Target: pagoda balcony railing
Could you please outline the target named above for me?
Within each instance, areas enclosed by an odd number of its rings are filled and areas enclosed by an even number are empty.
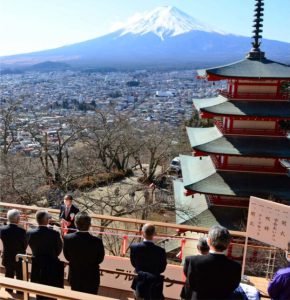
[[[215,120],[214,123],[220,131],[224,134],[228,134],[247,135],[253,135],[272,136],[287,136],[287,131],[285,130],[280,129],[276,130],[272,129],[264,129],[244,128],[224,128],[224,127],[221,121]]]
[[[209,205],[212,206],[218,206],[235,207],[239,207],[241,208],[246,207],[247,209],[249,202],[249,200],[247,199],[243,199],[239,200],[235,198],[229,198],[231,197],[224,198],[221,196],[207,194],[206,197]]]
[[[242,171],[254,172],[271,173],[275,173],[286,174],[287,172],[287,170],[281,166],[265,166],[255,165],[235,164],[226,164],[220,163],[217,159],[213,159],[214,163],[217,169],[222,170]]]
[[[236,99],[255,100],[289,100],[290,98],[290,93],[286,92],[274,94],[270,93],[239,93],[235,94],[231,92],[229,92],[225,90],[219,90],[219,94],[229,99]]]

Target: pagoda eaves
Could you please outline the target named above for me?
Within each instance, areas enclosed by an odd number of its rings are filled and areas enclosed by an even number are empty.
[[[208,194],[221,196],[244,197],[256,196],[268,199],[274,199],[290,205],[290,177],[286,175],[269,174],[253,172],[240,172],[216,170],[214,165],[210,157],[198,157],[184,156],[180,156],[184,182],[184,186],[186,190],[190,190],[196,193]]]
[[[200,130],[195,130],[195,128],[187,128],[187,131],[192,148],[200,152],[211,154],[222,154],[234,156],[240,156],[280,158],[290,159],[290,139],[286,137],[278,137],[274,138],[265,136],[238,136],[232,135],[224,137],[216,127],[211,127],[209,128],[199,128]],[[203,136],[203,139],[200,137]]]
[[[202,112],[208,114],[212,114],[212,116],[223,116],[246,117],[260,117],[269,118],[286,119],[290,119],[290,101],[264,101],[261,106],[261,100],[230,100],[223,96],[219,95],[219,96],[213,98],[201,99],[194,99],[193,102],[194,106]]]
[[[285,64],[279,63],[265,58],[261,59],[256,59],[246,58],[246,59],[222,66],[199,71],[197,75],[205,77],[210,81],[215,80],[224,80],[230,78],[236,78],[259,79],[290,79],[290,66]]]

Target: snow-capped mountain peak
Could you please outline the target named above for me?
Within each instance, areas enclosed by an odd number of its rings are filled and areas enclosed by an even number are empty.
[[[157,35],[163,40],[167,37],[180,35],[181,34],[195,30],[203,31],[208,32],[215,32],[221,34],[227,34],[220,30],[213,29],[211,26],[207,25],[188,15],[176,8],[171,6],[162,6],[158,7],[151,11],[147,11],[141,14],[139,13],[135,15],[117,29],[122,31],[121,32],[120,36],[122,36],[129,33],[143,35],[151,32]]]

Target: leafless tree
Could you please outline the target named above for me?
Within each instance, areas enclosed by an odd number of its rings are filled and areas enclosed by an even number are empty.
[[[157,124],[150,124],[142,129],[140,128],[136,134],[137,134],[140,145],[138,153],[135,157],[137,163],[142,171],[144,175],[143,182],[152,182],[156,175],[157,167],[169,162],[170,158],[174,155],[174,146],[177,142],[178,136],[177,138],[176,133],[173,129],[166,126],[161,127]],[[148,169],[143,165],[148,163]]]
[[[8,163],[6,164],[1,164],[0,171],[1,195],[1,201],[8,202],[20,203],[29,204],[34,204],[41,200],[41,198],[43,195],[43,191],[41,188],[45,183],[40,175],[41,171],[41,167],[39,163],[38,165],[35,160],[24,156],[20,154],[16,155],[12,155],[8,154],[6,158]]]
[[[69,152],[76,144],[81,135],[84,128],[80,126],[78,120],[74,119],[66,119],[62,118],[59,122],[58,128],[50,135],[46,129],[40,129],[37,121],[28,128],[31,135],[40,145],[40,153],[39,158],[47,184],[54,184],[64,189],[65,190],[69,182],[80,176],[79,174],[74,174],[74,169],[70,167],[70,156]]]
[[[1,102],[0,105],[0,137],[2,145],[1,148],[1,152],[5,155],[1,157],[4,161],[6,155],[7,155],[12,145],[15,140],[16,127],[17,115],[18,109],[21,104],[21,100],[15,101],[14,101],[10,99],[6,99],[5,102]]]
[[[136,136],[134,131],[134,127],[127,119],[120,115],[114,115],[114,119],[112,121],[110,112],[105,112],[97,111],[97,116],[92,119],[91,117],[87,130],[87,135],[84,141],[95,153],[104,168],[107,172],[111,172],[114,168],[120,171],[125,171],[129,166],[130,160],[138,150],[138,143],[136,143]]]

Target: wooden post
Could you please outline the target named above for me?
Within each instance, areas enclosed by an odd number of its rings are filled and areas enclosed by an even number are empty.
[[[23,293],[24,297],[23,300],[29,300],[29,292],[25,291]]]
[[[244,248],[243,258],[242,267],[242,274],[241,274],[243,277],[245,270],[246,257],[247,253],[248,239],[248,235],[246,235],[245,243]]]

